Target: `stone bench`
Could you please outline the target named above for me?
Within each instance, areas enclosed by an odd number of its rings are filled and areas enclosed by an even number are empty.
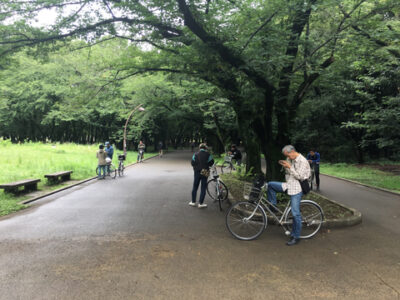
[[[71,174],[74,172],[72,171],[63,171],[54,173],[50,174],[47,174],[43,176],[48,179],[49,182],[58,182],[61,178],[61,181],[70,180],[71,176]]]
[[[22,186],[24,187],[24,191],[29,191],[36,190],[37,188],[37,183],[40,182],[40,179],[26,179],[28,180],[23,180],[6,184],[4,184],[0,185],[0,189],[4,189],[5,192],[9,193],[13,193],[15,194],[19,192],[18,188]]]

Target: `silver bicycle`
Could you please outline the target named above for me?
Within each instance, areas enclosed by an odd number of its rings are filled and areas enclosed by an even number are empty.
[[[274,205],[264,196],[268,186],[266,182],[260,190],[250,184],[246,184],[244,188],[244,198],[249,201],[238,202],[229,209],[226,215],[226,225],[230,233],[236,238],[242,240],[253,240],[260,236],[267,227],[268,222],[267,217],[267,212],[284,230],[286,235],[290,235],[293,224],[293,217],[291,211],[290,200],[286,205],[283,211],[278,207]],[[300,238],[304,239],[314,236],[320,229],[324,221],[324,214],[322,208],[315,202],[311,200],[301,200],[300,205],[300,210],[302,217],[302,229]]]
[[[228,189],[224,183],[223,183],[218,174],[217,170],[216,165],[213,165],[210,174],[211,178],[207,183],[207,192],[210,197],[214,200],[214,202],[218,201],[219,205],[220,211],[222,211],[222,202],[226,200],[228,197]]]

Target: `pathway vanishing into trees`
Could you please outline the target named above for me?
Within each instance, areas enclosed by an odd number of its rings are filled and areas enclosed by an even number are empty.
[[[344,198],[342,202],[358,209],[364,213],[363,224],[354,227],[324,231],[313,239],[304,241],[294,247],[285,246],[286,238],[280,228],[271,225],[257,241],[244,242],[233,239],[225,228],[224,215],[213,205],[203,210],[188,206],[192,180],[189,152],[175,152],[130,168],[124,178],[94,182],[45,198],[30,208],[0,221],[0,299],[232,299],[312,298],[369,299],[399,299],[400,279],[399,198],[374,192],[333,179],[321,178],[322,191],[325,195]]]

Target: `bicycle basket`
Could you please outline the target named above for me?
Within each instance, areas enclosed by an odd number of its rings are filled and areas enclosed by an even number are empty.
[[[118,159],[121,160],[125,160],[125,158],[126,160],[125,155],[122,154],[118,156]]]
[[[245,183],[243,193],[244,200],[245,199],[249,201],[256,201],[260,199],[261,193],[261,189],[254,186],[253,184],[249,183]]]

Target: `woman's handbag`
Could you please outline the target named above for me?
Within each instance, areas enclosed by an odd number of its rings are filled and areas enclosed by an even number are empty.
[[[208,178],[210,174],[210,170],[208,169],[203,169],[200,171],[200,175],[201,175]]]

